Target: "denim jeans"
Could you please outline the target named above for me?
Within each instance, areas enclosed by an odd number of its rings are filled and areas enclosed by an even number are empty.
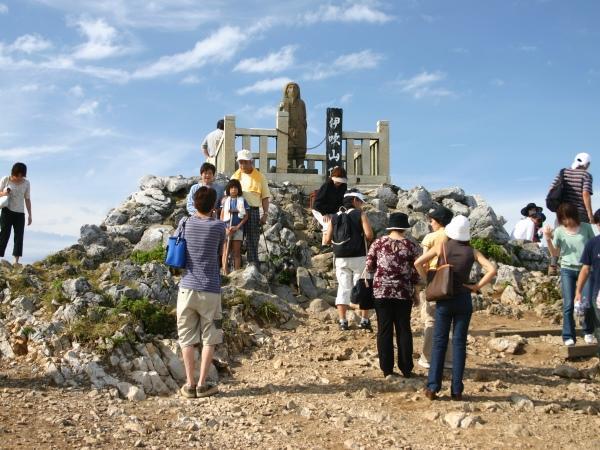
[[[473,309],[472,307],[471,292],[458,294],[453,298],[437,302],[435,316],[435,323],[432,352],[427,386],[430,391],[437,392],[441,391],[445,355],[448,347],[449,335],[451,327],[453,331],[452,345],[453,349],[451,394],[462,394],[464,389],[463,378],[466,359],[466,349],[468,329]]]
[[[561,286],[563,298],[563,327],[562,334],[563,340],[572,339],[576,342],[576,337],[574,313],[574,300],[577,280],[580,271],[566,268],[561,268],[560,272],[561,280]],[[593,317],[594,311],[591,307],[586,310],[582,323],[582,327],[585,334],[593,334],[594,330],[594,321]],[[590,292],[591,284],[588,279],[583,288],[582,295],[592,301]]]

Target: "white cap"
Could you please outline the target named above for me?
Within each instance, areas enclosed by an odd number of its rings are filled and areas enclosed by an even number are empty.
[[[571,166],[572,169],[576,169],[583,166],[586,167],[591,163],[591,158],[589,154],[587,153],[578,153],[575,157],[575,158]]]
[[[237,154],[237,161],[243,161],[241,160],[249,161],[253,161],[253,157],[251,151],[246,149],[241,149]]]
[[[445,228],[445,234],[451,239],[462,241],[470,241],[470,224],[469,219],[461,215],[456,215],[451,221]]]
[[[351,191],[353,192],[347,192],[344,196],[344,198],[351,197],[356,197],[363,202],[365,201],[365,198],[363,194],[359,192],[355,191]]]

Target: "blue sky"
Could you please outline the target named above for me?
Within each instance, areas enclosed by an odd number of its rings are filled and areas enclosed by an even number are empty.
[[[35,223],[26,233],[24,261],[31,261],[75,241],[82,223],[99,223],[108,211],[137,189],[138,180],[146,173],[161,175],[195,175],[202,161],[198,147],[203,137],[224,114],[236,114],[238,126],[272,128],[283,85],[288,80],[298,81],[308,110],[308,145],[318,144],[324,134],[324,116],[327,106],[344,107],[344,129],[373,131],[377,120],[391,121],[392,181],[405,189],[420,184],[430,189],[454,185],[482,195],[513,224],[528,201],[542,202],[552,177],[580,151],[591,153],[593,175],[600,136],[600,3],[593,0],[502,0],[294,1],[94,0],[0,0],[0,173],[7,173],[17,159],[28,163]]]

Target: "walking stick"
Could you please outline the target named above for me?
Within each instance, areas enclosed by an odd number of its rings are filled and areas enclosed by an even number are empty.
[[[263,237],[265,244],[265,248],[267,253],[268,259],[268,260],[272,259],[270,257],[270,253],[269,251],[267,242],[266,237],[264,233],[263,225],[261,224],[260,223],[260,228],[261,234]]]
[[[223,268],[225,274],[229,274],[229,256],[230,246],[232,238],[232,234],[230,233],[227,240],[226,244],[225,259],[225,264]],[[232,224],[233,215],[231,213],[230,215],[229,224],[229,228],[231,228]]]

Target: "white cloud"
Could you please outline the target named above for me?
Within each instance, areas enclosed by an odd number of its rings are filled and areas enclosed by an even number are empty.
[[[117,30],[108,24],[103,19],[91,20],[84,19],[77,22],[81,34],[87,38],[87,42],[77,47],[72,56],[77,59],[94,60],[102,59],[126,53],[127,49],[115,43],[119,37]]]
[[[531,45],[521,45],[518,49],[524,52],[534,52],[538,50],[539,49],[535,46]]]
[[[344,105],[349,104],[352,99],[353,95],[352,93],[349,93],[342,95],[339,101],[340,103],[340,104]]]
[[[446,78],[445,74],[439,71],[431,72],[424,71],[408,79],[403,79],[396,82],[402,92],[412,95],[415,99],[419,99],[429,97],[450,97],[456,95],[448,89],[436,87],[438,83]]]
[[[181,80],[181,84],[189,85],[193,85],[201,83],[201,79],[198,76],[194,75],[189,75],[187,76]]]
[[[315,11],[304,14],[303,19],[306,23],[311,24],[319,22],[356,22],[379,23],[385,23],[391,21],[393,17],[375,8],[374,6],[363,3],[346,2],[346,4],[340,6],[328,5],[322,5]]]
[[[5,4],[0,3],[0,14],[8,14],[9,9],[8,8]]]
[[[238,89],[237,92],[240,95],[244,95],[250,93],[261,93],[273,91],[282,91],[286,84],[292,80],[286,77],[277,77],[279,78],[261,80],[251,85]]]
[[[29,159],[27,160],[37,159],[46,155],[62,153],[68,150],[69,148],[65,146],[27,146],[23,147],[17,147],[0,149],[0,160],[12,161],[22,159]]]
[[[502,87],[506,84],[504,80],[499,78],[494,78],[496,79],[492,79],[490,83],[494,86],[497,87]]]
[[[23,52],[29,54],[43,51],[53,47],[51,42],[36,34],[27,34],[17,38],[8,48],[9,51],[14,51]]]
[[[239,62],[233,70],[250,73],[275,72],[280,72],[289,68],[294,62],[294,53],[297,47],[295,46],[286,46],[277,52],[271,53],[262,59],[258,58],[248,58]]]
[[[91,101],[86,101],[81,104],[74,113],[76,115],[91,115],[95,114],[96,110],[99,106],[99,102],[94,100],[89,100]]]
[[[76,85],[69,89],[69,93],[74,96],[77,97],[82,97],[84,96],[84,92],[83,88],[79,85]]]
[[[226,61],[232,58],[248,38],[239,28],[235,27],[225,26],[220,29],[205,39],[197,42],[192,50],[185,52],[162,57],[157,61],[147,66],[137,70],[132,75],[133,78],[143,79],[159,77],[160,76],[178,73],[197,68],[213,62],[217,63]]]
[[[385,57],[381,54],[376,53],[369,49],[358,52],[342,55],[337,58],[331,63],[318,63],[309,73],[305,75],[305,78],[311,80],[320,80],[351,71],[376,68]]]
[[[20,87],[20,91],[25,92],[35,92],[41,89],[39,85],[34,83],[35,84],[30,84],[24,85]]]

